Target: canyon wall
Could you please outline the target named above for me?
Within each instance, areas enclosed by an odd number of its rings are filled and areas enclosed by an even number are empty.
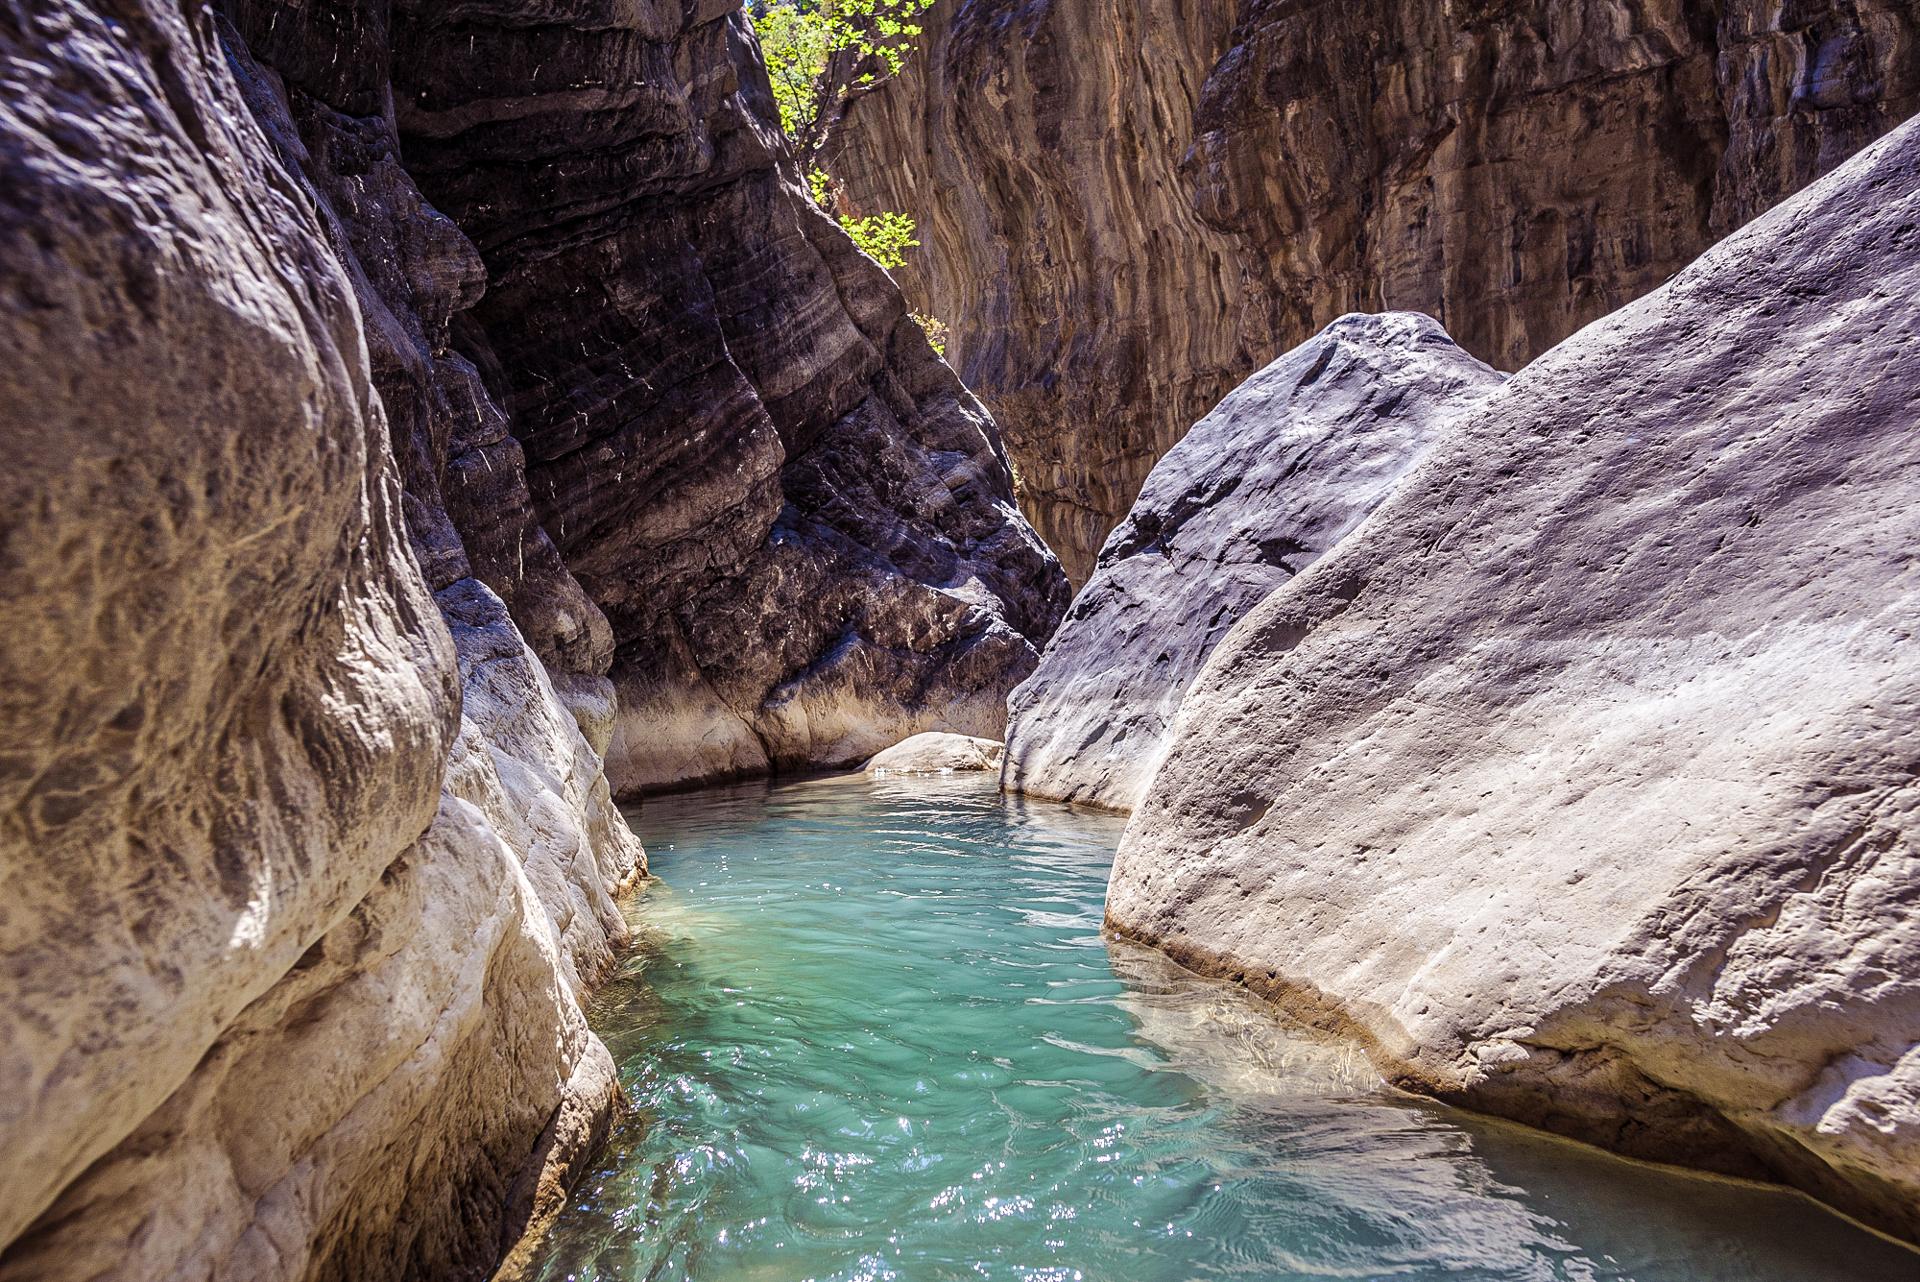
[[[1152,464],[1256,365],[1277,352],[1234,237],[1201,221],[1180,168],[1207,69],[1229,48],[1231,0],[937,0],[922,21],[927,33],[904,76],[856,103],[825,157],[858,212],[895,208],[916,218],[921,246],[895,274],[917,309],[951,325],[946,354],[970,387],[991,406],[1013,457],[1022,507],[1076,581],[1083,582],[1104,539],[1132,502]]]
[[[953,326],[948,354],[1006,431],[1027,510],[1079,582],[1159,456],[1240,379],[1347,311],[1420,310],[1438,318],[1472,354],[1508,370],[1664,281],[1715,241],[1920,109],[1920,12],[1904,0],[1819,0],[1790,4],[1696,0],[1144,0],[937,0],[922,49],[904,77],[856,103],[828,156],[857,210],[900,209],[920,219],[923,246],[900,276],[913,304]]]
[[[0,1279],[480,1277],[559,1200],[618,1097],[612,1064],[579,1007],[625,932],[614,897],[644,871],[644,855],[611,801],[609,753],[632,786],[855,757],[925,724],[992,729],[1064,605],[1065,578],[1016,510],[993,423],[928,349],[893,287],[780,174],[763,71],[733,5],[289,3],[72,2],[0,12],[0,415],[12,465],[0,483],[0,589],[17,608],[0,659]]]
[[[1638,1155],[1787,1181],[1905,1239],[1920,1240],[1920,678],[1916,666],[1920,360],[1920,122],[1913,122],[1707,254],[1663,289],[1577,334],[1453,421],[1422,463],[1355,533],[1247,616],[1217,648],[1182,704],[1167,753],[1117,853],[1108,905],[1109,924],[1197,968],[1247,983],[1305,1018],[1356,1036],[1398,1084]]]
[[[814,207],[785,163],[764,66],[736,4],[565,6],[542,0],[451,7],[408,0],[395,8],[396,105],[410,173],[480,248],[490,284],[470,314],[487,352],[476,357],[524,444],[533,505],[565,561],[612,623],[620,710],[608,770],[624,792],[780,769],[852,764],[917,731],[1002,736],[1007,691],[1030,671],[1068,601],[1059,565],[1017,511],[995,424],[932,351],[889,278]]]
[[[587,1028],[578,1002],[625,930],[612,896],[643,867],[584,731],[608,694],[590,606],[514,499],[518,458],[464,364],[444,351],[447,319],[479,290],[477,258],[399,172],[377,110],[380,62],[353,58],[330,80],[264,68],[206,11],[133,3],[42,7],[0,19],[0,273],[1,412],[14,465],[5,479],[3,589],[19,610],[0,652],[6,803],[0,829],[0,1022],[0,1278],[480,1276],[518,1228],[552,1208],[617,1093],[610,1058]]]

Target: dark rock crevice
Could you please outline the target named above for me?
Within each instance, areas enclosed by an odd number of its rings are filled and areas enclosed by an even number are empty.
[[[856,760],[941,718],[996,738],[1004,725],[997,698],[1028,671],[1065,606],[1066,588],[1051,558],[1014,511],[995,425],[925,345],[891,282],[815,209],[785,168],[758,51],[731,5],[707,6],[670,32],[605,21],[529,26],[511,5],[498,16],[401,4],[396,11],[397,103],[411,172],[480,246],[492,285],[473,310],[526,456],[532,500],[565,561],[612,622],[624,711],[612,768],[619,787],[633,792],[755,770],[801,769]],[[645,125],[644,163],[618,112],[567,95],[572,80],[643,81],[660,65],[678,69]],[[891,655],[833,649],[851,618],[897,615],[895,624],[939,639]],[[947,664],[991,632],[1001,669],[969,660],[963,678]],[[581,69],[554,80],[553,58]]]

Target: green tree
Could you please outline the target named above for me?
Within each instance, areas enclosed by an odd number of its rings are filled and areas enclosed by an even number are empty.
[[[837,220],[857,246],[890,272],[906,265],[906,251],[919,246],[914,218],[898,210],[861,215],[848,211],[841,184],[829,173],[823,154],[826,142],[853,102],[900,74],[922,29],[917,21],[934,0],[748,0],[747,9],[762,49],[783,128],[817,205]],[[937,352],[944,357],[948,328],[937,319],[913,313]]]
[[[783,126],[804,173],[816,168],[827,139],[852,102],[900,74],[922,29],[917,21],[934,0],[748,0],[748,11],[762,47]]]

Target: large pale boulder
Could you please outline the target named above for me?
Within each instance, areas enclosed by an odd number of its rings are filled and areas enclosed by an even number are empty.
[[[432,821],[458,714],[453,649],[400,536],[397,490],[349,285],[304,206],[295,202],[212,50],[170,4],[141,9],[138,33],[73,5],[0,28],[0,411],[10,464],[0,478],[0,589],[15,608],[0,649],[0,870],[0,1084],[0,1243],[11,1240],[72,1180],[163,1103],[228,1026],[359,902]]]
[[[638,849],[609,803],[597,760],[497,597],[471,579],[439,594],[454,636],[465,696],[434,823],[279,981],[237,1015],[167,1101],[61,1194],[42,1223],[0,1255],[5,1282],[182,1277],[269,1279],[484,1276],[520,1233],[549,1215],[604,1135],[618,1092],[613,1062],[580,1013],[586,982],[603,971],[624,928],[610,893],[634,870]]]
[[[1920,614],[1920,431],[1920,125],[1909,125],[1708,254],[1667,287],[1577,335],[1493,393],[1341,547],[1253,612],[1218,648],[1186,698],[1170,749],[1118,852],[1108,909],[1112,927],[1361,1037],[1384,1073],[1405,1086],[1637,1154],[1787,1180],[1893,1233],[1920,1238],[1920,670],[1914,633]]]
[[[131,1],[111,7],[44,3],[0,22],[0,413],[10,465],[0,481],[0,590],[14,607],[0,659],[0,1279],[382,1278],[484,1276],[519,1229],[553,1207],[604,1123],[617,1090],[609,1056],[587,1028],[578,1003],[625,929],[611,898],[642,866],[602,775],[611,635],[533,521],[499,411],[446,341],[449,320],[480,288],[477,256],[398,171],[381,112],[384,68],[347,35],[378,28],[378,9],[337,6],[307,55],[337,70],[327,83],[256,63],[244,41],[201,8]]]
[[[1003,786],[1011,791],[1129,811],[1137,804],[1156,766],[1180,700],[1212,649],[1249,610],[1337,543],[1393,490],[1449,417],[1499,385],[1501,376],[1457,346],[1433,319],[1414,313],[1347,316],[1249,379],[1192,429],[1154,469],[1128,517],[1108,539],[1095,570],[1032,675],[1012,693]]]

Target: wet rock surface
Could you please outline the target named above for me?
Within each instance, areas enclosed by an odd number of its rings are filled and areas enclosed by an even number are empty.
[[[1118,853],[1108,910],[1112,927],[1365,1039],[1380,1069],[1405,1086],[1639,1155],[1782,1179],[1909,1240],[1920,1235],[1920,934],[1913,631],[1920,447],[1912,429],[1920,344],[1920,125],[1910,125],[1704,256],[1668,286],[1561,345],[1465,415],[1364,527],[1250,614],[1216,650],[1183,704],[1172,745]]]
[[[1436,317],[1476,357],[1513,370],[1581,327],[1664,282],[1702,250],[1920,109],[1920,12],[1904,0],[1822,0],[1810,4],[1524,0],[1514,3],[1102,0],[941,0],[930,13],[928,46],[903,79],[855,103],[834,155],[856,210],[902,209],[921,221],[923,246],[901,278],[914,305],[953,326],[949,357],[1002,423],[1021,479],[1022,503],[1079,582],[1156,460],[1240,379],[1348,311],[1419,310]]]
[[[1008,790],[1127,812],[1137,805],[1152,776],[1187,688],[1216,645],[1247,612],[1334,546],[1388,495],[1455,414],[1468,410],[1502,379],[1454,343],[1435,321],[1416,312],[1345,317],[1248,380],[1191,430],[1155,468],[1128,517],[1107,541],[1096,569],[1035,671],[1013,694],[1003,784]]]

